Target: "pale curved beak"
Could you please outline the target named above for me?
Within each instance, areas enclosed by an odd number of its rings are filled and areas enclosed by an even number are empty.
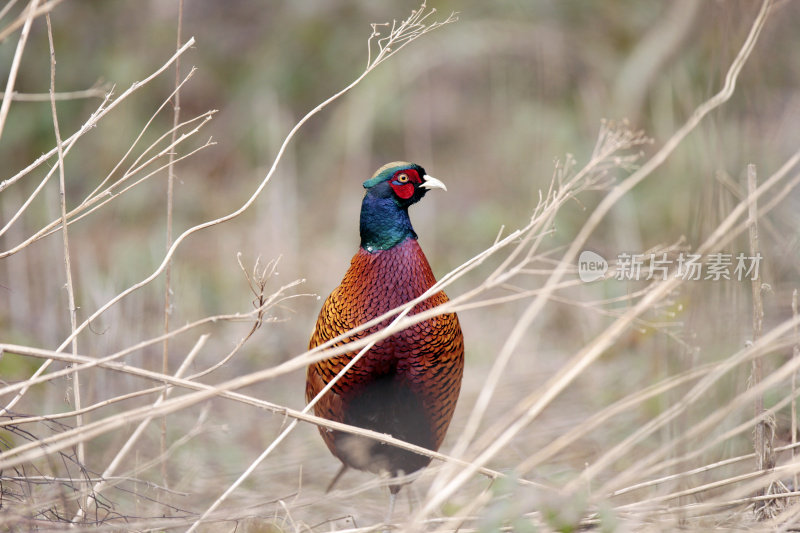
[[[445,184],[441,181],[429,175],[423,175],[423,183],[419,186],[429,189],[438,188],[447,191]]]

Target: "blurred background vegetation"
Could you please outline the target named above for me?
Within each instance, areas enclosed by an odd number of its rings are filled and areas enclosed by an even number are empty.
[[[572,153],[580,165],[589,160],[602,119],[629,121],[661,146],[699,104],[720,89],[725,72],[747,34],[759,4],[748,0],[603,1],[431,1],[442,17],[456,10],[460,20],[416,41],[302,128],[255,207],[232,221],[191,236],[178,250],[173,266],[173,326],[211,315],[248,311],[252,299],[235,259],[240,251],[246,265],[281,257],[274,288],[299,277],[306,280],[298,291],[325,297],[341,278],[357,245],[361,182],[387,160],[413,160],[449,186],[447,194],[431,194],[411,215],[435,272],[440,276],[490,245],[503,225],[507,232],[525,224],[552,177],[555,162]],[[284,137],[302,115],[358,76],[365,65],[370,23],[405,18],[416,2],[379,3],[360,0],[278,2],[185,0],[183,36],[198,42],[181,60],[182,72],[198,69],[181,91],[182,120],[215,108],[219,111],[193,142],[197,147],[210,136],[216,144],[177,164],[174,233],[233,211],[251,195],[271,164]],[[660,169],[619,204],[591,239],[590,248],[609,258],[683,240],[690,247],[700,243],[742,196],[746,164],[755,163],[764,179],[800,147],[800,2],[777,2],[731,101],[707,119]],[[691,283],[648,318],[668,325],[632,331],[555,402],[493,467],[510,467],[599,408],[670,373],[726,356],[752,337],[748,282]],[[70,0],[53,9],[57,91],[113,87],[116,95],[151,73],[175,52],[177,1],[101,2]],[[78,314],[81,321],[117,293],[150,274],[163,260],[165,243],[166,171],[70,228]],[[0,262],[0,339],[52,350],[69,335],[61,236],[57,233]],[[176,451],[170,466],[168,486],[193,495],[174,504],[195,511],[218,495],[275,436],[283,419],[217,400],[202,437]],[[311,426],[302,426],[247,486],[252,504],[303,492],[295,514],[310,524],[349,514],[372,517],[364,508],[340,498],[321,511],[320,493],[338,467]],[[81,201],[117,164],[148,119],[175,87],[172,69],[127,100],[81,140],[66,160],[67,207]],[[610,319],[580,306],[554,302],[513,361],[492,409],[501,412],[547,378]],[[766,320],[774,323],[790,316],[790,294],[798,286],[800,197],[795,190],[762,224]],[[289,301],[215,377],[217,381],[276,364],[304,351],[321,301],[311,296]],[[163,278],[113,307],[79,339],[79,352],[97,357],[160,334],[163,319]],[[468,348],[464,392],[450,432],[458,434],[494,357],[525,303],[466,311],[461,316]],[[55,146],[49,102],[14,102],[0,141],[1,182]],[[575,475],[592,457],[665,408],[673,398],[667,394],[582,440],[536,475],[551,481]],[[15,89],[21,93],[46,93],[49,87],[49,54],[45,20],[34,21]],[[59,216],[57,179],[53,179],[24,215],[0,240],[4,251]],[[552,248],[570,242],[604,192],[590,192],[562,210],[551,237]],[[294,408],[303,407],[303,372],[256,386],[249,393]],[[142,386],[131,378],[98,371],[82,384],[88,403]],[[4,226],[56,159],[0,193],[0,220]],[[242,324],[217,324],[200,360],[204,366],[221,358],[250,327]],[[40,387],[16,408],[19,412],[65,411],[65,382]],[[75,132],[101,102],[98,98],[58,102],[62,136]],[[744,367],[683,421],[688,424],[747,387]],[[569,291],[574,300],[625,295],[634,288],[614,280]],[[8,354],[0,362],[0,375],[7,383],[26,378],[39,363]],[[99,472],[126,435],[104,436],[87,466]],[[749,433],[718,448],[703,462],[749,451]],[[160,369],[161,348],[155,345],[130,357],[129,363]],[[145,136],[152,141],[172,126],[171,105],[166,106]],[[15,50],[18,32],[0,42],[0,61],[4,80]],[[172,441],[195,423],[193,416],[169,418]],[[448,289],[455,295],[479,283],[489,265]],[[173,357],[182,357],[197,339],[190,334],[171,343]],[[156,426],[142,445],[142,461],[158,451]],[[376,490],[364,495],[381,517],[386,496]],[[4,27],[25,9],[22,2],[0,20]],[[746,236],[733,242],[727,252],[748,251]],[[779,435],[786,439],[788,420],[779,417]],[[742,421],[734,416],[720,432]]]

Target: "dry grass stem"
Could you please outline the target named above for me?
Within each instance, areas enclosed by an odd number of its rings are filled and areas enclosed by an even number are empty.
[[[52,99],[59,101],[76,100],[94,98],[104,98],[110,89],[109,85],[108,86],[94,87],[84,90],[56,92],[52,97],[49,93],[22,93],[16,92],[12,93],[10,97],[13,101],[24,102],[48,102]],[[0,91],[0,98],[4,98],[5,94]]]
[[[58,155],[59,183],[59,203],[62,225],[62,241],[67,294],[68,312],[71,331],[75,329],[77,322],[77,312],[75,301],[68,231],[66,221],[67,217],[66,198],[66,189],[64,165],[64,154],[62,140],[60,132],[55,97],[55,67],[56,63],[50,16],[48,12],[46,18],[50,57],[50,78],[51,110]],[[80,379],[79,374],[75,373],[72,378],[71,393],[76,410],[80,411],[82,407]],[[77,449],[77,457],[80,464],[85,463],[85,447],[82,442]],[[77,414],[76,419],[76,426],[80,427],[83,422],[82,414]],[[73,355],[78,352],[77,338],[71,345]],[[36,7],[32,2],[31,11]]]
[[[9,35],[21,27],[24,29],[29,19],[34,19],[51,12],[55,7],[64,0],[51,0],[39,6],[38,1],[32,3],[36,5],[34,9],[24,12],[14,21],[0,31],[0,42],[4,41]],[[15,2],[15,0],[7,3],[7,4],[0,13],[4,15],[7,9],[11,8]]]
[[[176,156],[174,151],[169,150],[167,168],[168,173],[167,182],[165,248],[167,252],[172,245],[173,235],[173,220],[174,198],[175,163]],[[170,332],[170,316],[172,312],[172,260],[168,260],[165,267],[164,278],[163,331],[165,335]],[[180,57],[175,60],[175,89],[173,99],[173,118],[171,138],[171,144],[175,145],[177,141],[177,133],[180,122],[180,94],[181,80]],[[179,0],[178,6],[177,25],[176,50],[180,50],[182,38],[183,12],[183,0]],[[166,375],[169,371],[169,337],[165,337],[162,344],[162,373]],[[167,421],[166,417],[161,420],[160,449],[163,458],[167,447]],[[161,462],[161,469],[162,483],[167,486],[167,462]]]
[[[194,38],[190,38],[165,64],[142,80],[134,83],[116,98],[112,99],[112,93],[109,93],[101,104],[79,130],[64,141],[64,153],[67,154],[76,141],[92,128],[105,116],[134,93],[155,79],[173,64],[175,60],[195,44]],[[57,154],[58,149],[56,147],[43,154],[32,163],[12,177],[0,182],[0,192],[11,186],[43,163]]]
[[[2,135],[11,104],[12,100],[10,96],[13,94],[18,72],[22,57],[27,41],[32,23],[37,14],[36,11],[39,0],[31,0],[26,12],[22,29],[13,58],[5,88],[4,95],[0,108],[0,138]],[[5,95],[10,95],[6,98]]]
[[[797,433],[797,373],[792,373],[791,384],[791,436],[792,450],[791,457],[794,462],[796,455]],[[800,358],[800,333],[798,329],[800,322],[798,318],[798,290],[795,288],[792,293],[792,301],[791,305],[793,318],[795,322],[794,335],[796,340],[793,348],[792,355],[794,359]],[[794,489],[798,489],[798,474],[793,475],[793,485]]]
[[[114,476],[116,472],[141,436],[151,421],[152,417],[142,420],[105,469],[101,477],[103,481],[97,482],[92,488],[85,505],[86,510],[93,505],[97,505],[97,497],[108,484],[107,480]],[[175,378],[181,378],[205,344],[210,335],[206,334],[201,336],[181,364],[175,374]],[[165,388],[161,394],[153,404],[154,408],[166,399],[171,392],[171,388]],[[84,507],[81,507],[72,519],[73,523],[79,521],[84,515]],[[164,458],[168,448],[164,446],[159,457]],[[162,486],[167,487],[166,482]]]

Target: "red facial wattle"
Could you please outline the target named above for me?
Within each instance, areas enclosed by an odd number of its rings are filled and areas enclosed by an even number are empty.
[[[421,184],[422,180],[416,170],[412,169],[397,171],[392,177],[390,181],[390,184],[393,190],[398,197],[405,200],[411,198],[415,191],[415,184]]]

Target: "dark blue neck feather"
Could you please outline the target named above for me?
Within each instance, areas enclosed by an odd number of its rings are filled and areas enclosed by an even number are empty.
[[[389,197],[377,197],[367,193],[362,203],[360,223],[361,247],[369,252],[389,249],[402,242],[407,238],[417,238],[409,218],[407,208],[398,206],[394,199]]]

